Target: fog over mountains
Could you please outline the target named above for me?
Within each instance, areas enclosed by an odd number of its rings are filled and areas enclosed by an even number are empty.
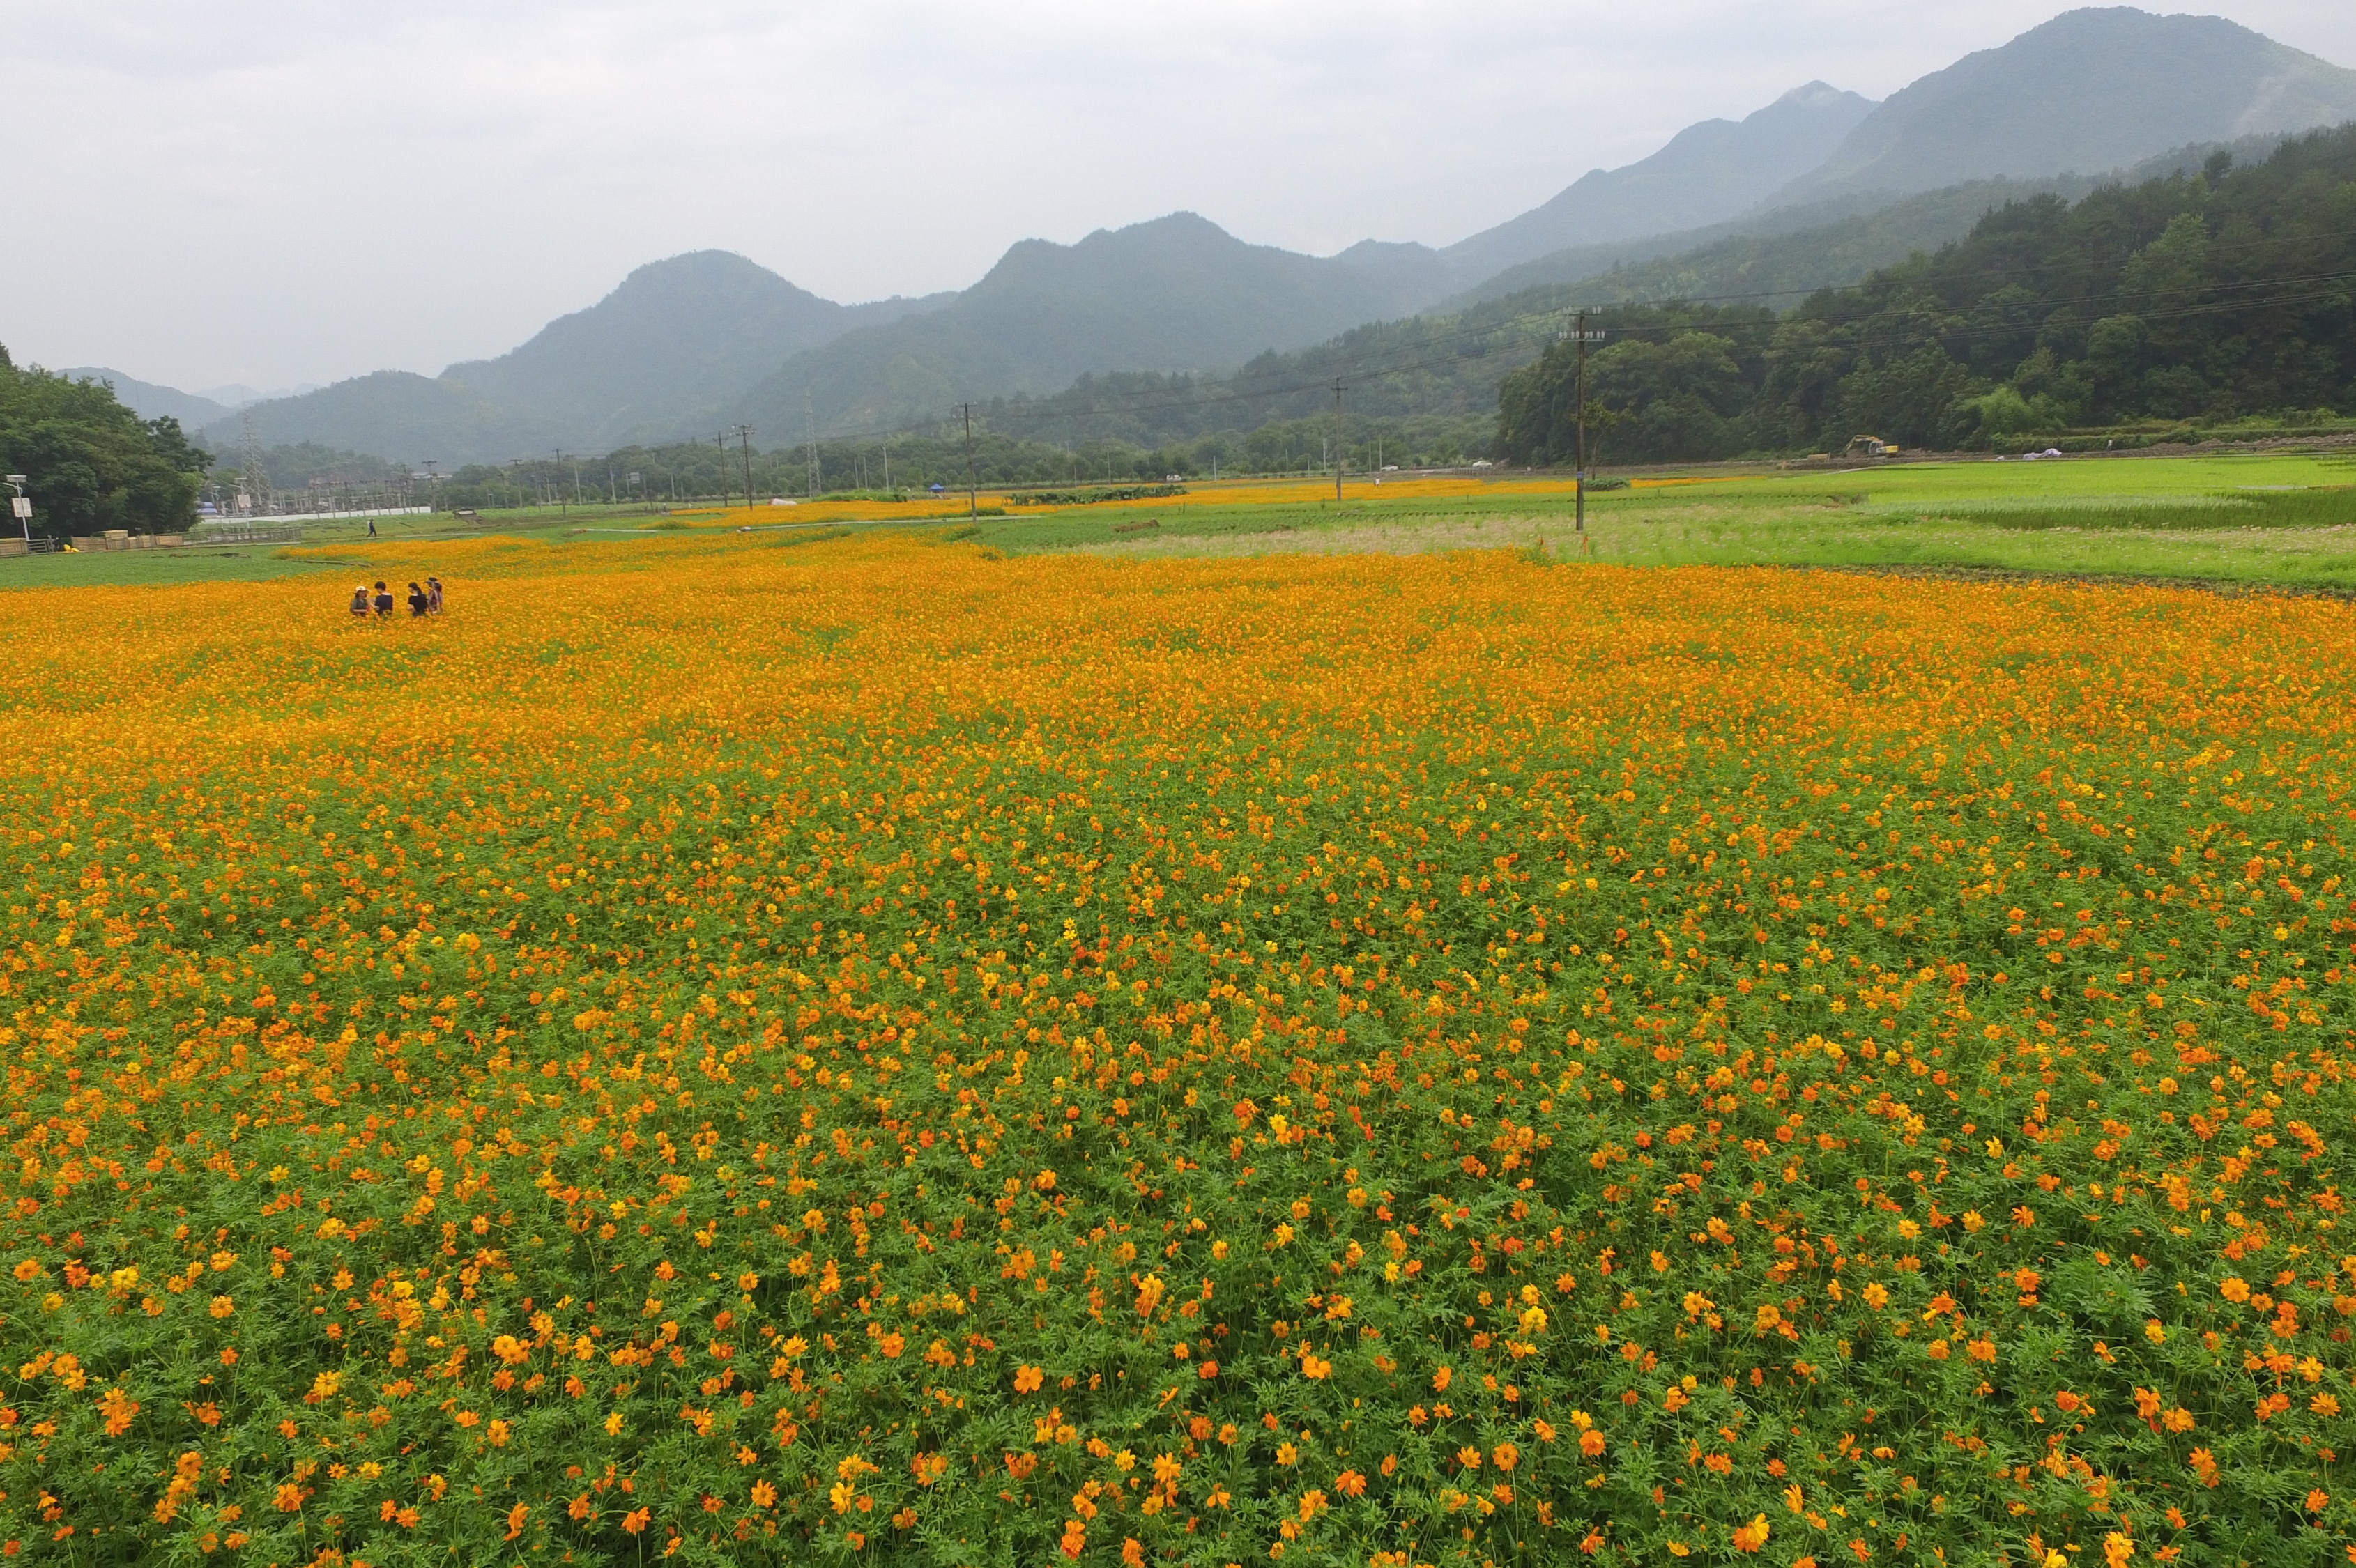
[[[1446,247],[1369,241],[1323,259],[1248,244],[1187,213],[1062,244],[1023,240],[969,290],[849,306],[820,299],[742,257],[707,251],[644,265],[599,303],[553,322],[516,350],[427,377],[389,370],[236,411],[107,373],[134,409],[180,418],[217,451],[232,451],[248,419],[265,445],[306,442],[408,461],[455,464],[693,437],[743,421],[764,445],[944,416],[958,401],[1055,390],[1092,371],[1226,371],[1266,351],[1306,348],[1358,325],[1594,278],[1644,263],[1648,287],[1726,275],[1723,248],[1746,237],[1775,236],[1775,286],[1847,283],[1887,260],[1890,244],[1934,245],[1967,228],[1985,209],[2032,188],[2074,192],[2152,158],[2356,120],[2356,74],[2228,22],[2115,7],[2074,11],[1919,80],[1879,104],[1821,81],[1800,86],[1743,119],[1703,121],[1635,165],[1587,173],[1538,208]]]

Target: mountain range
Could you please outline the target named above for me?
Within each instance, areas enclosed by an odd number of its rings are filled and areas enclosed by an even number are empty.
[[[235,384],[187,392],[139,380],[116,370],[101,367],[76,367],[59,373],[75,380],[96,380],[112,384],[120,400],[146,419],[171,417],[191,431],[224,418],[251,404],[273,399],[295,398],[317,389],[316,384],[305,384],[270,392]]]
[[[1092,371],[1220,372],[1269,351],[1303,349],[1363,324],[1510,298],[1528,287],[1596,283],[1641,268],[1652,288],[1725,273],[1727,246],[1771,240],[1774,292],[1853,281],[1897,243],[1937,244],[2029,187],[2081,191],[2148,159],[2356,120],[2356,74],[2222,19],[2111,7],[2074,11],[1925,77],[1879,103],[1819,81],[1798,88],[1740,121],[1706,120],[1635,165],[1588,173],[1537,208],[1444,248],[1369,241],[1323,259],[1248,244],[1187,213],[1063,244],[1020,242],[974,286],[948,294],[847,306],[819,298],[742,257],[706,251],[641,266],[602,302],[555,321],[510,353],[424,376],[389,370],[216,415],[183,395],[104,372],[141,412],[174,412],[216,451],[234,450],[248,419],[265,446],[303,442],[444,465],[689,437],[743,421],[766,444],[940,416],[958,401],[1053,391]]]
[[[1772,206],[1869,189],[1906,195],[1988,176],[2032,177],[2115,169],[2183,144],[2308,130],[2356,118],[2356,75],[2218,16],[2154,16],[2115,6],[2068,12],[1997,48],[1976,53],[1896,92],[1857,126],[1821,165],[1777,192]]]
[[[1468,283],[1551,253],[1696,229],[1731,219],[1759,205],[1762,197],[1821,166],[1877,109],[1872,101],[1817,81],[1794,90],[1739,123],[1717,118],[1688,126],[1652,156],[1615,170],[1592,170],[1541,206],[1439,252],[1451,271]]]

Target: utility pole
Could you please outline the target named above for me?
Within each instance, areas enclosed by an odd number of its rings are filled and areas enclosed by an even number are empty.
[[[1338,504],[1343,498],[1343,411],[1344,382],[1338,377],[1334,383],[1334,469],[1335,498]]]
[[[749,511],[755,505],[752,485],[749,449],[749,438],[752,432],[751,427],[740,424],[730,432],[739,437],[743,459],[747,507]]]
[[[560,513],[561,518],[569,517],[562,484],[563,459],[562,449],[554,449],[557,469],[555,487],[560,503]]]
[[[808,450],[808,494],[814,500],[819,493],[820,471],[815,445],[814,403],[811,389],[805,388],[806,440]]]
[[[969,402],[962,405],[969,481],[969,520],[978,520],[978,493],[975,476],[975,469],[970,415],[971,406]]]
[[[889,432],[887,429],[883,437],[883,477],[884,490],[889,491],[892,486],[889,464]]]
[[[1601,329],[1590,333],[1586,325],[1588,312],[1581,308],[1575,315],[1574,335],[1576,346],[1575,394],[1575,532],[1584,535],[1584,494],[1588,464],[1588,452],[1585,413],[1586,368],[1589,342],[1601,339],[1607,335]]]

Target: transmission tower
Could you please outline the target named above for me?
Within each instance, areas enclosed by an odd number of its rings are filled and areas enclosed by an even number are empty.
[[[246,495],[249,511],[258,514],[267,511],[269,492],[267,476],[262,465],[261,443],[252,413],[243,415],[240,448],[240,463],[242,473],[242,487]]]

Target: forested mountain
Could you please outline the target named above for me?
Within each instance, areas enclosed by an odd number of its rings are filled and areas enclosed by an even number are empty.
[[[1732,233],[1649,260],[1580,264],[1579,251],[1513,270],[1476,296],[1611,304],[1743,297],[1786,310],[1819,289],[1858,283],[1869,272],[1965,236],[1981,218],[2002,206],[2042,195],[2073,202],[2105,186],[2130,185],[2198,170],[2221,151],[2238,162],[2264,160],[2286,139],[2271,134],[2178,149],[2114,176],[2062,175],[2037,180],[1977,180],[1888,203],[1843,199],[1804,208],[1786,208],[1733,228]],[[1507,295],[1498,285],[1519,284]],[[1554,284],[1551,297],[1538,291]]]
[[[1260,355],[1231,375],[1208,377],[1128,372],[1085,376],[1066,388],[1043,396],[991,400],[980,407],[990,428],[1067,445],[1111,440],[1146,448],[1196,442],[1222,432],[1242,441],[1264,427],[1328,416],[1337,378],[1345,383],[1345,414],[1396,421],[1429,418],[1486,421],[1505,375],[1532,360],[1564,330],[1567,311],[1576,306],[1703,300],[1788,310],[1822,289],[1858,283],[1877,270],[1963,237],[1992,208],[2040,194],[2083,197],[2102,182],[2075,177],[2046,182],[1987,181],[1914,197],[1879,210],[1783,232],[1733,235],[1671,256],[1580,272],[1448,310],[1360,326],[1304,349]],[[2203,153],[2159,161],[2169,167],[2198,167]]]
[[[1358,323],[1407,311],[1432,286],[1413,277],[1414,264],[1372,257],[1316,259],[1238,240],[1199,216],[1183,213],[1118,230],[1098,232],[1069,247],[1033,240],[1015,246],[985,278],[947,305],[916,319],[851,333],[791,360],[736,404],[734,414],[774,440],[803,431],[807,398],[822,430],[880,426],[931,415],[974,395],[1046,391],[1095,369],[1171,371],[1231,367],[1264,350],[1310,344]]]
[[[1509,270],[1431,312],[1440,315],[1478,304],[1574,285],[1576,297],[1596,303],[1718,294],[1746,289],[1767,290],[1789,304],[1818,288],[1858,282],[1869,272],[1965,235],[1981,216],[2007,202],[2045,193],[2073,200],[2104,184],[2127,183],[2177,170],[2181,155],[2154,161],[2126,178],[2071,175],[2039,180],[1980,179],[1895,200],[1878,194],[1777,209],[1691,232],[1612,245],[1574,248]],[[2280,138],[2254,138],[2230,148],[2239,155],[2265,155]],[[2194,167],[2216,147],[2186,150]]]
[[[1600,319],[1616,337],[1589,360],[1590,409],[1601,411],[1603,461],[1690,459],[1837,449],[1867,432],[1907,446],[1985,447],[2063,427],[2356,407],[2356,126],[2295,138],[2263,163],[2236,168],[2222,153],[2201,172],[2096,191],[2073,206],[2050,196],[2008,206],[1982,219],[1965,240],[1809,301],[1783,318],[1751,307],[1663,306],[1613,311]],[[1575,356],[1566,344],[1506,379],[1501,398],[1500,440],[1517,462],[1559,462],[1568,458]]]
[[[1454,274],[1471,283],[1558,251],[1686,230],[1720,222],[1758,207],[1781,188],[1820,165],[1874,109],[1872,101],[1817,81],[1794,90],[1739,123],[1717,118],[1688,126],[1652,156],[1614,170],[1593,170],[1538,208],[1440,251]]]
[[[951,295],[847,305],[822,299],[734,253],[706,250],[637,269],[599,304],[552,322],[524,345],[496,359],[454,364],[441,377],[501,407],[522,411],[576,448],[607,447],[644,432],[677,428],[691,412],[759,381],[792,356],[853,330],[937,308]]]
[[[599,304],[551,323],[520,347],[495,359],[459,363],[433,377],[385,371],[334,384],[300,397],[265,401],[205,429],[205,437],[224,448],[237,443],[247,415],[266,444],[310,443],[414,461],[434,458],[445,464],[509,458],[559,447],[601,450],[649,432],[681,432],[711,405],[739,394],[796,353],[859,326],[925,310],[937,300],[893,299],[853,307],[825,301],[732,252],[699,251],[639,267]]]
[[[188,443],[177,421],[168,417],[144,421],[102,382],[16,367],[4,347],[0,348],[0,467],[27,475],[27,490],[35,506],[31,533],[47,538],[91,534],[115,528],[147,533],[177,531],[190,521],[207,456]],[[22,537],[13,519],[0,525],[8,535]]]
[[[1976,53],[1895,93],[1866,117],[1821,165],[1774,195],[1774,206],[1862,190],[1902,195],[1997,176],[2021,178],[2123,168],[2177,146],[2274,133],[2293,133],[2356,120],[2356,75],[2220,17],[2153,15],[2126,6],[2070,11],[1997,48]]]

